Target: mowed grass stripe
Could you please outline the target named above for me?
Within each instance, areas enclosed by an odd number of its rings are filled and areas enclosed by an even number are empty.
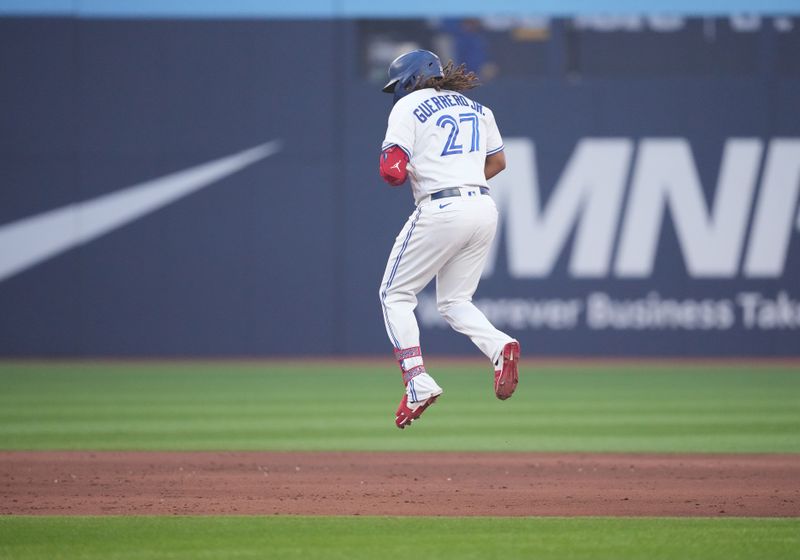
[[[800,547],[800,519],[578,518],[431,518],[357,517],[0,517],[0,557],[21,560],[79,558],[86,560],[174,560],[271,558],[308,560],[398,558],[454,559],[535,558],[542,560],[599,559],[774,559],[795,558]]]
[[[446,391],[440,401],[411,429],[401,432],[393,426],[393,414],[403,390],[396,367],[388,360],[384,366],[361,364],[203,362],[193,363],[0,363],[0,449],[196,450],[405,450],[411,446],[416,450],[659,452],[800,452],[800,368],[764,365],[722,366],[675,364],[580,365],[539,367],[523,362],[521,385],[512,399],[501,403],[493,395],[491,373],[484,364],[451,364],[429,360],[429,368]]]

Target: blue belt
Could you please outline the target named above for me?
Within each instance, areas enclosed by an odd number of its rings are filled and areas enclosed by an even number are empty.
[[[461,190],[457,186],[452,188],[447,188],[437,192],[431,194],[430,199],[433,200],[457,196],[461,196]],[[485,195],[489,195],[489,187],[479,187],[481,194]]]

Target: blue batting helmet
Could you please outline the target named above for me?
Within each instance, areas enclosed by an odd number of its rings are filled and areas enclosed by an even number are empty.
[[[436,54],[426,50],[418,49],[404,54],[396,58],[390,65],[388,71],[389,81],[383,88],[383,92],[394,94],[394,103],[411,92],[417,84],[432,77],[443,77],[443,70],[440,60]]]

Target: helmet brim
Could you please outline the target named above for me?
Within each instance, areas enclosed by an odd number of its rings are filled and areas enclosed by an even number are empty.
[[[391,79],[382,89],[382,91],[386,93],[394,93],[395,91],[396,86],[399,81],[399,79]]]

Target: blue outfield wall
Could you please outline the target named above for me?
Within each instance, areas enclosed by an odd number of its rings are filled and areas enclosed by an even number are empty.
[[[407,188],[388,188],[377,176],[377,156],[391,102],[365,72],[364,24],[354,20],[146,20],[0,17],[0,66],[4,67],[0,128],[0,356],[229,356],[391,354],[378,300],[378,287],[392,242],[414,207]],[[749,40],[723,43],[724,52],[678,72],[669,61],[686,59],[685,53],[666,50],[650,35],[627,34],[622,47],[595,34],[571,35],[568,23],[552,22],[542,73],[503,72],[472,95],[493,109],[505,140],[509,168],[491,183],[502,217],[495,249],[475,300],[499,326],[519,338],[527,355],[735,356],[799,356],[800,350],[800,75],[794,56],[800,19],[750,30]],[[478,356],[469,341],[449,330],[437,315],[433,285],[420,296],[419,315],[425,352]],[[630,45],[656,62],[632,73],[616,62]],[[577,39],[583,46],[571,56],[559,46]],[[587,65],[582,74],[568,71],[572,64]]]

